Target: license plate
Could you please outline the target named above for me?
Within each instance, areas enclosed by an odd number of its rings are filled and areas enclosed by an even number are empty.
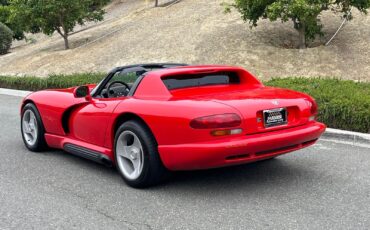
[[[278,108],[280,109],[265,110],[263,111],[264,125],[266,127],[270,127],[282,125],[287,124],[287,113],[286,108]]]

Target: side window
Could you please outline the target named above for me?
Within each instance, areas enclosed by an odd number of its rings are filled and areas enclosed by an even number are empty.
[[[109,81],[107,85],[109,85],[109,83],[116,81],[124,82],[129,84],[134,82],[137,78],[137,72],[133,72],[127,73],[117,72]]]
[[[106,84],[102,90],[99,97],[106,98],[115,98],[127,96],[129,93],[131,86],[142,73],[142,71],[124,71],[122,72],[118,72],[113,75]]]

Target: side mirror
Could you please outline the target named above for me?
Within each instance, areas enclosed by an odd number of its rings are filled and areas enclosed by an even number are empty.
[[[74,91],[74,97],[77,98],[81,98],[85,97],[86,98],[90,97],[90,91],[88,86],[81,86],[77,87]]]

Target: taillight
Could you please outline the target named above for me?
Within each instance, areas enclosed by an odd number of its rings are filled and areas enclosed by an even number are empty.
[[[229,114],[224,114],[214,115],[197,118],[193,120],[190,122],[190,126],[195,129],[206,129],[221,128],[225,128],[236,127],[241,125],[241,119],[237,114],[231,113],[227,113]]]
[[[316,101],[312,99],[308,100],[308,98],[306,101],[310,108],[310,114],[311,114],[309,118],[309,121],[313,121],[315,120],[318,113],[318,107],[316,102],[314,102]]]
[[[212,136],[223,136],[232,135],[241,134],[243,130],[239,128],[235,129],[229,129],[213,130],[210,132]]]
[[[318,107],[316,102],[314,101],[316,100],[312,100],[311,103],[311,114],[313,115],[317,115],[318,111]]]

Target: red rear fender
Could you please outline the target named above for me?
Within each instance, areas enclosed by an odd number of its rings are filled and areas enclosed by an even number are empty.
[[[236,113],[240,115],[237,110],[225,105],[206,100],[201,102],[188,100],[174,101],[166,101],[144,100],[131,98],[118,105],[114,112],[109,125],[111,132],[107,132],[106,145],[108,148],[113,146],[115,124],[122,118],[122,114],[130,113],[139,118],[149,127],[155,137],[158,144],[176,144],[210,140],[210,130],[201,130],[190,128],[190,122],[195,118],[216,114],[232,113]]]

